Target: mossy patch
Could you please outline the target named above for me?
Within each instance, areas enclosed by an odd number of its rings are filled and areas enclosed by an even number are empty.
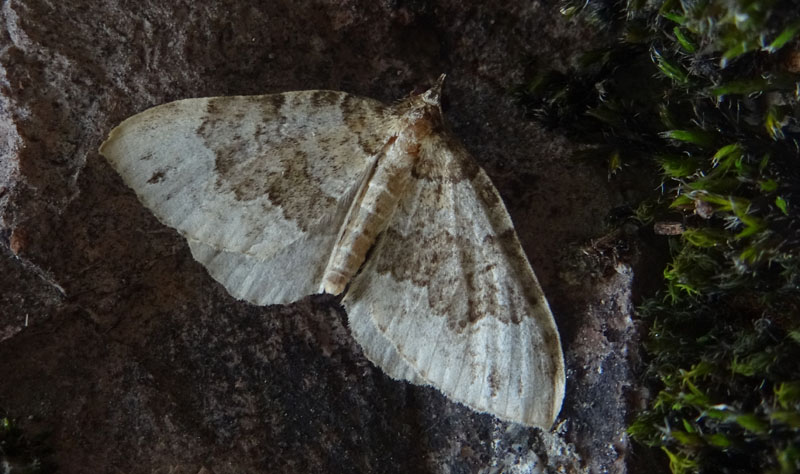
[[[746,0],[589,2],[567,0],[561,11],[597,26],[615,38],[608,46],[576,57],[571,72],[539,71],[518,88],[520,102],[537,121],[591,147],[584,157],[606,161],[609,176],[631,171],[660,178],[661,187],[632,206],[631,218],[659,235],[673,256],[663,272],[664,288],[641,303],[638,313],[650,328],[645,347],[649,358],[644,382],[656,391],[648,408],[638,414],[628,430],[636,441],[661,449],[672,472],[800,472],[800,119],[800,12],[795,1]]]

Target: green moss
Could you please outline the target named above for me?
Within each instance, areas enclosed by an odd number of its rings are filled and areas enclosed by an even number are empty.
[[[660,449],[671,472],[800,472],[800,243],[800,77],[785,58],[799,55],[800,11],[795,2],[784,0],[685,0],[610,2],[567,1],[562,10],[619,38],[609,46],[574,58],[574,69],[565,73],[543,70],[518,89],[520,101],[532,118],[581,142],[593,145],[593,158],[607,161],[610,175],[627,168],[661,179],[660,192],[630,205],[642,226],[679,222],[682,235],[661,237],[673,256],[663,272],[665,287],[641,304],[638,315],[648,324],[646,381],[657,393],[650,404],[632,423],[628,432],[640,443]]]

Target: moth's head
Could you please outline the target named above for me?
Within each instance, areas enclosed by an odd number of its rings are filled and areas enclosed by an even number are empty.
[[[398,112],[404,119],[407,125],[411,125],[419,129],[428,129],[429,133],[433,130],[443,128],[443,123],[441,105],[441,93],[444,80],[446,75],[442,74],[431,88],[420,94],[416,94],[403,101],[398,104]]]
[[[429,89],[425,92],[420,95],[421,100],[427,105],[436,107],[441,109],[441,105],[440,101],[441,97],[441,93],[446,74],[441,74],[438,79],[436,83]]]

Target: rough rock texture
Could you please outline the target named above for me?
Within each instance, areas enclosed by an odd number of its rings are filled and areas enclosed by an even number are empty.
[[[60,472],[445,472],[625,472],[630,446],[624,432],[631,378],[631,269],[622,264],[603,274],[566,277],[561,269],[566,246],[603,234],[602,216],[623,200],[618,184],[608,182],[602,169],[570,160],[571,144],[525,120],[509,93],[533,56],[560,67],[570,51],[592,45],[584,30],[560,18],[556,3],[519,1],[481,2],[386,0],[235,2],[88,1],[6,0],[0,9],[0,286],[0,410],[14,416],[27,433],[47,432]],[[96,151],[110,129],[125,118],[148,107],[179,98],[264,93],[317,88],[344,90],[389,102],[426,87],[441,73],[446,71],[445,114],[452,128],[491,176],[505,200],[525,248],[555,311],[568,364],[567,397],[560,417],[551,433],[497,421],[449,401],[433,389],[392,381],[369,363],[348,333],[344,311],[328,298],[311,297],[289,306],[256,307],[234,300],[193,260],[183,239],[156,221]]]

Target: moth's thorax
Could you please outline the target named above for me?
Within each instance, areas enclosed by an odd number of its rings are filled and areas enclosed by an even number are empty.
[[[429,91],[408,99],[395,106],[394,113],[398,131],[396,135],[390,138],[377,158],[373,168],[366,178],[355,198],[323,276],[321,290],[331,294],[342,293],[365,260],[366,255],[378,236],[386,227],[392,214],[407,188],[412,172],[420,157],[424,141],[432,134],[440,130],[442,126],[442,118],[437,96],[433,103]]]

